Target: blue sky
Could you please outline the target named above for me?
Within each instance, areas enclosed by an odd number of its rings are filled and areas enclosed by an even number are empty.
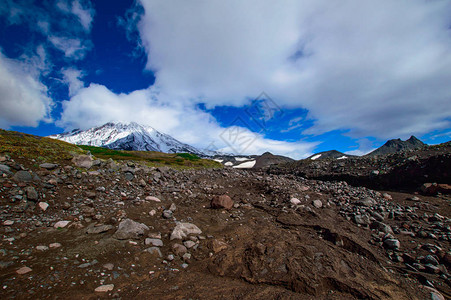
[[[451,1],[422,1],[424,0],[345,2],[286,0],[282,6],[266,0],[228,1],[105,1],[66,0],[62,1],[5,0],[0,3],[0,127],[40,135],[49,135],[77,128],[84,129],[111,121],[134,121],[151,126],[180,140],[198,147],[247,154],[260,154],[267,151],[300,159],[316,152],[334,149],[353,154],[363,154],[394,138],[408,139],[413,134],[427,143],[433,144],[451,140]]]

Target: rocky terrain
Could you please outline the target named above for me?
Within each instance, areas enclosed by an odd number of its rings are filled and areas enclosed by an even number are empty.
[[[449,268],[451,261],[450,196],[437,189],[432,195],[392,190],[372,190],[365,187],[351,185],[342,180],[322,181],[279,169],[278,174],[263,170],[243,170],[230,168],[174,169],[170,167],[151,167],[145,161],[97,159],[82,151],[68,155],[32,157],[25,152],[14,152],[4,147],[0,154],[0,271],[2,299],[237,299],[445,299],[451,297]],[[371,164],[371,171],[387,164]],[[418,153],[418,162],[424,157]],[[362,176],[368,171],[361,168]]]
[[[401,189],[413,191],[417,190],[425,183],[440,183],[447,184],[451,183],[451,143],[447,143],[433,146],[428,146],[415,150],[407,150],[385,155],[354,157],[339,160],[335,159],[320,159],[314,160],[308,159],[282,164],[271,166],[267,169],[270,174],[293,174],[311,179],[330,180],[343,180],[353,185],[364,186],[379,189],[393,189],[397,190]]]

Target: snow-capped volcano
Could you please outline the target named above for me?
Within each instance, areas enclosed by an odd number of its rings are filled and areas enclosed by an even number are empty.
[[[177,153],[186,152],[206,156],[205,152],[189,145],[181,142],[166,134],[161,133],[149,126],[144,126],[134,122],[128,123],[123,123],[119,122],[115,123],[110,122],[98,127],[95,127],[84,131],[77,129],[70,132],[49,136],[51,138],[62,140],[73,144],[94,146],[120,150],[147,151],[156,151],[168,153]]]

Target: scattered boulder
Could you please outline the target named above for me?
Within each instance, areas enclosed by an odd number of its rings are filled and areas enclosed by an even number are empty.
[[[151,247],[146,249],[143,251],[150,253],[152,255],[158,256],[159,257],[163,257],[163,256],[160,249],[157,247]]]
[[[46,211],[49,206],[49,204],[45,202],[39,202],[38,205],[41,210]]]
[[[96,292],[108,292],[113,290],[114,288],[114,284],[108,284],[106,285],[102,285],[96,288],[95,291]]]
[[[214,239],[211,244],[214,252],[215,253],[221,252],[223,250],[228,248],[228,244],[220,240]]]
[[[163,241],[161,239],[153,238],[146,238],[145,243],[146,245],[150,245],[158,247],[162,247],[163,245]]]
[[[321,200],[314,200],[312,203],[315,208],[320,208],[323,206],[323,202],[322,204]]]
[[[171,232],[170,240],[177,239],[182,239],[186,237],[191,234],[201,234],[202,232],[197,226],[191,223],[189,223],[183,222],[185,223],[179,222],[173,230],[172,234]]]
[[[14,174],[13,179],[18,182],[29,182],[33,181],[33,177],[30,172],[22,170],[18,171]]]
[[[400,248],[400,244],[399,240],[390,238],[391,239],[385,239],[383,243],[386,248],[392,250],[398,250]]]
[[[92,157],[88,155],[78,155],[73,157],[72,162],[76,167],[88,169],[92,167],[93,161]]]
[[[183,256],[188,251],[186,247],[183,245],[176,243],[172,246],[172,248],[175,254],[179,256]]]
[[[227,195],[222,195],[220,196],[216,196],[212,199],[211,203],[211,207],[215,209],[222,209],[220,208],[230,209],[232,208],[234,203],[232,199]]]
[[[438,185],[435,183],[425,183],[421,186],[420,190],[422,194],[427,195],[435,195],[438,193],[439,189]]]
[[[296,205],[300,204],[301,202],[299,199],[295,198],[291,198],[290,201],[291,204]]]
[[[147,201],[151,201],[160,202],[162,201],[158,198],[153,196],[148,196],[144,199]]]
[[[31,186],[29,186],[25,188],[26,196],[27,194],[27,199],[36,202],[38,200],[39,196],[35,188]]]
[[[48,170],[52,170],[58,167],[58,164],[50,163],[43,163],[39,165],[40,167]]]
[[[59,228],[63,228],[67,226],[70,222],[71,221],[58,221],[58,222],[54,224],[54,228],[58,229]]]
[[[376,201],[373,199],[369,197],[366,197],[366,198],[359,200],[355,202],[356,205],[370,207],[376,204]]]
[[[101,233],[106,232],[114,228],[114,226],[110,225],[106,225],[102,224],[104,225],[94,226],[87,228],[86,233],[89,234],[97,234]]]
[[[149,228],[147,225],[140,223],[134,221],[130,219],[126,219],[122,221],[121,221],[117,230],[112,237],[120,240],[127,239],[135,239],[144,234]]]
[[[16,271],[17,274],[22,275],[28,273],[32,271],[32,269],[28,267],[23,267],[17,270]]]

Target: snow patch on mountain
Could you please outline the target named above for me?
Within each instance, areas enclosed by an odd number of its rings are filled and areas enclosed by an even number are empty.
[[[201,150],[187,144],[181,142],[166,134],[159,132],[150,126],[141,125],[134,122],[126,123],[119,122],[117,123],[110,122],[98,127],[95,127],[84,131],[80,130],[74,130],[71,132],[49,136],[52,138],[79,145],[84,145],[102,147],[119,150],[146,151],[156,151],[168,153],[177,153],[186,152],[204,156],[210,155]]]

